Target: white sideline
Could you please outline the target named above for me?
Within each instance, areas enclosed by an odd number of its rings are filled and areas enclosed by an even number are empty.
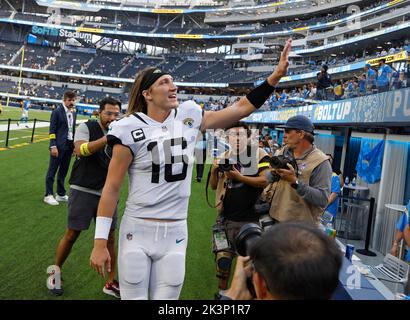
[[[28,124],[27,124],[29,128],[26,128],[26,123],[22,122],[20,122],[20,126],[16,126],[18,125],[14,123],[10,124],[10,130],[24,130],[32,129],[33,127],[34,122],[31,121],[31,123],[29,120]],[[49,122],[37,122],[36,124],[36,128],[47,127],[49,126]],[[9,124],[3,124],[1,125],[0,126],[0,132],[5,131],[7,131],[8,125]],[[88,121],[85,119],[80,119],[82,120],[77,120],[77,124]]]

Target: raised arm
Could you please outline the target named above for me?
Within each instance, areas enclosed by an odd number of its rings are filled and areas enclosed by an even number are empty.
[[[249,115],[258,108],[260,108],[273,92],[280,79],[287,74],[288,65],[289,65],[288,57],[291,50],[292,39],[289,39],[286,44],[280,58],[278,65],[270,76],[258,87],[254,89],[247,95],[243,97],[236,103],[220,111],[206,111],[202,122],[201,129],[203,132],[207,129],[224,128],[229,126]]]

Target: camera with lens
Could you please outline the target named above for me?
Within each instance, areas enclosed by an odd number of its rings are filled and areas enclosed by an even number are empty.
[[[252,248],[256,243],[262,236],[262,234],[275,224],[275,221],[268,215],[263,215],[259,220],[259,225],[255,223],[248,223],[242,226],[235,240],[235,244],[237,253],[242,256],[250,256],[250,252]],[[252,281],[252,277],[248,277],[246,281],[247,287],[252,296],[256,297],[255,289]]]
[[[255,223],[249,223],[242,226],[235,240],[236,249],[238,254],[242,256],[250,256],[250,250],[261,237],[262,236],[263,230],[261,226]],[[256,292],[252,280],[252,276],[246,279],[246,284],[249,291],[254,298],[256,297]]]
[[[234,170],[234,166],[237,162],[230,158],[221,158],[223,159],[219,159],[218,166],[218,170],[221,172],[226,172]]]
[[[224,172],[232,171],[234,167],[235,166],[231,163],[226,163],[227,162],[223,163],[219,163],[218,166],[219,171]]]
[[[295,159],[284,155],[277,155],[279,156],[274,156],[269,160],[270,166],[274,169],[284,169],[289,170],[288,164],[290,164],[297,173],[297,163]],[[269,177],[270,182],[276,182],[280,180],[280,176],[278,174],[274,173],[271,172],[271,177]]]
[[[240,230],[235,240],[235,244],[238,254],[242,256],[249,256],[250,250],[257,240],[261,238],[263,231],[262,227],[255,223],[248,223],[243,225]]]

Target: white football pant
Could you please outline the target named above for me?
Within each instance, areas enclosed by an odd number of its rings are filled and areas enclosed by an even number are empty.
[[[124,215],[120,226],[119,237],[118,267],[121,299],[126,300],[148,300],[148,293],[151,300],[174,299],[178,299],[181,291],[185,274],[185,259],[188,237],[186,220],[181,220],[173,222],[158,222],[130,217]]]

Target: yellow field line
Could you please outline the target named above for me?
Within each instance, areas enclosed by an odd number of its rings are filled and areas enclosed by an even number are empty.
[[[11,146],[10,146],[7,148],[4,147],[0,148],[0,151],[4,151],[12,149],[14,149],[26,146],[31,144],[32,143],[27,143],[27,142],[25,143],[18,144]],[[47,137],[45,138],[38,139],[34,141],[32,142],[35,143],[49,140],[49,138]]]

